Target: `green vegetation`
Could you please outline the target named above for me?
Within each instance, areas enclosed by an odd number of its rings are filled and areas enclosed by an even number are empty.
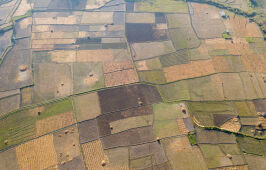
[[[154,120],[169,120],[171,119],[176,120],[177,118],[181,118],[183,117],[183,113],[181,111],[180,107],[178,103],[156,103],[158,104],[153,104],[154,118]]]
[[[141,80],[141,81],[157,84],[162,84],[166,82],[164,75],[165,74],[161,71],[141,71],[143,72],[138,72],[139,74],[139,76]]]
[[[232,39],[232,37],[229,32],[224,32],[223,34],[222,32],[222,37],[225,39]]]
[[[257,155],[266,156],[266,140],[262,140],[244,136],[237,136],[237,141],[240,147],[243,152]]]
[[[188,134],[188,138],[192,146],[193,145],[197,145],[195,134],[194,132],[191,132]]]
[[[59,103],[50,104],[46,106],[45,107],[45,111],[40,114],[40,116],[38,116],[38,119],[42,119],[52,116],[62,113],[69,112],[67,111],[71,111],[73,110],[72,106],[71,99],[66,99],[66,100],[58,102]]]
[[[246,41],[249,43],[254,43],[255,42],[253,38],[251,37],[246,37]]]

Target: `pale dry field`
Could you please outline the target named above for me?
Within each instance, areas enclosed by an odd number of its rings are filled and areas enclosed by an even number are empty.
[[[243,55],[241,56],[241,60],[246,70],[246,71],[253,72],[262,73],[266,73],[266,66],[265,68],[266,62],[266,58],[264,54],[254,54],[250,55]]]
[[[25,29],[30,25],[32,24],[32,17],[27,17],[29,18],[26,18],[19,22],[19,25],[20,29]]]
[[[86,9],[94,9],[99,8],[105,5],[105,3],[109,2],[110,1],[112,0],[87,0]]]
[[[100,170],[109,169],[107,168],[102,166],[101,163],[104,160],[108,165],[109,161],[108,158],[105,154],[100,140],[95,140],[97,141],[90,142],[82,145],[82,147],[84,155],[84,159],[86,167],[90,170],[96,170],[94,169]]]
[[[105,50],[81,50],[77,51],[77,55],[76,60],[78,62],[95,62],[112,61],[114,56],[114,53],[112,49],[107,49]]]
[[[155,14],[153,13],[127,13],[126,16],[126,22],[129,23],[151,23],[149,24],[155,23]]]
[[[212,60],[204,60],[200,61],[192,61],[188,64],[184,64],[167,67],[166,67],[163,69],[167,82],[171,82],[173,81],[191,78],[203,76],[215,73],[215,70],[212,63]]]
[[[103,65],[103,69],[104,73],[108,73],[122,70],[129,69],[133,69],[133,66],[131,62],[130,61],[127,61],[123,62],[104,62]]]
[[[138,82],[138,76],[135,70],[133,69],[129,69],[127,70],[123,70],[110,73],[104,74],[105,84],[106,87],[110,87],[115,86],[127,84]]]
[[[38,39],[38,40],[36,39],[34,40],[32,40],[32,44],[33,46],[36,45],[47,45],[62,44],[72,44],[76,42],[76,39]]]
[[[18,163],[19,169],[23,170],[36,169],[44,169],[53,166],[57,164],[57,157],[54,146],[53,141],[53,135],[47,135],[20,145],[16,148],[17,161]]]
[[[33,19],[33,24],[38,25],[48,25],[46,24],[53,25],[51,24],[68,25],[79,24],[79,20],[80,16],[76,15],[69,15],[71,16],[63,17],[57,17],[41,18],[37,18],[37,17]]]
[[[30,38],[35,39],[74,39],[79,37],[79,32],[38,32],[36,33],[32,33],[32,37]]]
[[[221,129],[223,129],[235,132],[239,132],[239,131],[241,127],[241,125],[239,121],[235,121],[232,119],[229,120],[222,125],[221,124]]]
[[[113,23],[113,12],[84,12],[81,19],[81,24],[109,24]]]
[[[27,11],[31,10],[31,4],[27,2],[29,1],[26,0],[21,0],[21,3],[20,3],[18,8],[14,14],[13,16],[19,16],[23,15],[27,13]]]
[[[50,117],[40,120],[39,119],[36,123],[36,136],[40,136],[47,133],[51,132],[64,127],[69,126],[75,123],[74,118],[73,112],[67,112],[62,114],[61,114]]]
[[[183,119],[177,119],[177,122],[178,128],[181,134],[188,134],[189,131],[186,129]]]
[[[63,63],[69,63],[76,62],[76,51],[72,50],[57,50],[49,52],[51,56],[51,60],[52,62]]]
[[[214,56],[212,59],[213,65],[216,71],[219,72],[229,72],[231,71],[229,63],[228,63],[226,58],[222,56]]]

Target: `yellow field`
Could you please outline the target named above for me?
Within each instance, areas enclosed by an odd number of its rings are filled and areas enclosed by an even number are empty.
[[[16,147],[16,152],[18,165],[20,170],[39,169],[44,169],[53,166],[57,164],[57,157],[54,146],[53,141],[53,135],[48,135],[43,137],[27,142]]]

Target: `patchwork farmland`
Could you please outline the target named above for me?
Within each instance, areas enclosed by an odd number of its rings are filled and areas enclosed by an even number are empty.
[[[265,170],[266,164],[266,46],[265,40],[266,5],[263,0],[238,0],[232,1],[202,0],[29,0],[0,0],[0,170],[101,170],[151,170]]]

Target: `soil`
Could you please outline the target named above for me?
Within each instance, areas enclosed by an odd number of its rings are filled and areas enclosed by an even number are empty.
[[[120,87],[109,89],[103,90],[98,92],[100,103],[102,113],[117,111],[124,109],[132,108],[133,107],[138,106],[138,99],[139,97],[143,105],[151,104],[153,103],[161,101],[161,99],[159,93],[155,87],[154,86],[144,85],[136,84],[138,85],[132,85]]]
[[[48,133],[65,127],[74,124],[74,117],[73,112],[67,112],[65,113],[64,113],[47,118],[40,120],[39,119],[36,123],[36,136],[40,136]]]
[[[150,105],[146,105],[148,106],[143,106],[126,110],[122,111],[118,111],[113,113],[104,115],[100,115],[97,120],[98,122],[98,127],[100,136],[104,136],[112,134],[111,133],[110,123],[114,121],[115,121],[132,117],[148,115],[151,115],[152,113],[152,106]]]
[[[104,74],[105,84],[106,87],[109,87],[122,85],[129,84],[133,83],[138,82],[138,77],[136,71],[133,69],[127,69],[129,70],[124,70],[118,71],[111,73]]]
[[[130,61],[126,61],[124,62],[104,62],[103,65],[103,72],[105,73],[109,73],[117,71],[119,71],[127,69],[132,69],[133,67],[132,63]]]
[[[85,121],[78,123],[78,125],[80,141],[81,144],[86,143],[90,141],[98,139],[99,135],[98,132],[98,128],[97,121],[96,119],[92,119],[92,120]]]
[[[266,100],[254,100],[253,102],[255,106],[257,112],[265,112],[266,110]]]
[[[229,120],[237,116],[233,115],[227,114],[213,114],[214,121],[214,125],[218,127],[219,127]]]
[[[72,160],[67,162],[63,164],[59,164],[58,167],[59,170],[69,170],[74,169],[72,170],[76,169],[81,170],[85,170],[85,166],[84,164],[81,156],[78,156],[72,159]]]

